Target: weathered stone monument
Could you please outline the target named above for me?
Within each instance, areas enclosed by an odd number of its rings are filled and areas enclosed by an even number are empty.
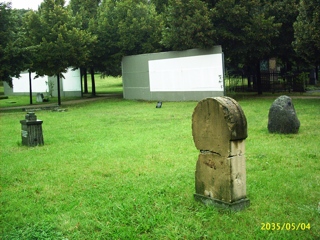
[[[34,112],[28,112],[25,116],[25,120],[20,120],[21,125],[21,129],[22,145],[29,146],[45,145],[44,144],[42,129],[42,125],[43,121],[42,120],[38,120],[37,117]]]
[[[37,93],[37,96],[36,101],[39,102],[43,102],[43,98],[44,98],[42,93]]]
[[[284,133],[282,134],[298,133],[299,128],[300,126],[300,122],[297,117],[295,109],[291,98],[287,96],[283,95],[283,96],[278,97],[273,103],[269,110],[268,121],[268,129],[270,133]]]
[[[244,113],[239,105],[234,99],[227,97],[217,97],[213,98],[208,98],[203,100],[198,103],[194,110],[192,118],[192,132],[195,145],[200,152],[196,166],[195,179],[195,186],[196,192],[194,195],[195,199],[207,204],[234,210],[240,210],[250,205],[250,201],[246,196],[246,180],[245,153],[245,140],[247,137],[247,122]]]

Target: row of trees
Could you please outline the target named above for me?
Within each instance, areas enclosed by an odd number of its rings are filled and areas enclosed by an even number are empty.
[[[18,76],[20,71],[26,69],[39,75],[56,75],[58,79],[70,66],[80,68],[85,73],[90,70],[94,93],[94,72],[98,71],[106,75],[121,75],[121,60],[123,56],[128,55],[171,50],[183,50],[191,48],[209,48],[215,45],[222,45],[226,58],[226,63],[229,68],[244,69],[248,72],[259,75],[259,61],[271,57],[277,57],[288,71],[303,65],[317,67],[320,63],[320,0],[153,0],[70,0],[70,4],[66,8],[64,0],[44,0],[37,11],[17,10],[11,9],[10,3],[0,2],[0,12],[0,79],[6,81],[10,84],[12,76]]]

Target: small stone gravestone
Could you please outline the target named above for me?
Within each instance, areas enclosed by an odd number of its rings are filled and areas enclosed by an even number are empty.
[[[33,146],[44,145],[43,135],[42,130],[42,125],[43,121],[38,119],[34,112],[28,112],[25,116],[25,120],[20,120],[21,125],[21,129],[22,145],[29,146]]]
[[[39,93],[37,93],[37,96],[36,101],[39,102],[43,102],[43,94]]]
[[[299,128],[300,126],[300,122],[297,117],[295,109],[291,98],[287,96],[283,95],[283,96],[278,97],[273,103],[269,110],[268,121],[268,129],[270,133],[284,133],[282,134],[298,133]]]
[[[246,196],[246,180],[245,155],[245,140],[247,137],[247,123],[246,118],[240,106],[234,99],[227,97],[217,97],[213,98],[208,98],[203,100],[198,103],[194,110],[192,118],[192,132],[195,145],[200,152],[196,166],[195,179],[195,186],[196,192],[194,195],[195,199],[211,205],[236,210],[240,210],[250,205],[250,201]]]

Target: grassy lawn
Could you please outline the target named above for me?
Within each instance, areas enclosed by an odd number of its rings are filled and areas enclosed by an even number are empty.
[[[123,90],[122,85],[122,77],[106,77],[102,78],[99,74],[95,74],[95,79],[96,91],[97,95],[101,94],[118,93],[122,93]],[[10,96],[6,99],[0,99],[0,107],[9,107],[29,105],[30,101],[29,94],[21,96],[21,95]],[[34,106],[40,106],[44,104],[48,104],[48,102],[44,102],[42,103],[36,102],[36,95],[35,93],[32,100]],[[88,91],[90,96],[92,90],[91,77],[92,76],[88,75]],[[69,101],[67,100],[81,99],[81,97],[65,97],[61,97],[62,102]],[[56,97],[51,97],[49,103],[58,103],[58,98]],[[4,94],[4,89],[1,81],[0,88],[0,96]],[[88,97],[87,93],[84,97]]]
[[[267,119],[268,111],[274,99],[268,98],[252,99],[238,99],[247,117],[249,137],[246,142],[247,174],[247,195],[252,205],[246,210],[239,212],[231,212],[208,207],[194,201],[194,174],[198,153],[194,145],[191,133],[191,115],[197,102],[164,102],[161,109],[155,109],[156,102],[132,101],[117,99],[99,100],[95,102],[69,106],[67,112],[36,111],[36,115],[43,121],[44,146],[31,148],[21,146],[20,125],[19,120],[24,119],[24,113],[18,112],[0,113],[1,174],[0,219],[1,239],[318,239],[320,235],[320,215],[318,205],[320,201],[320,155],[319,151],[320,135],[320,99],[293,99],[301,126],[297,135],[285,135],[269,134],[267,128]],[[299,230],[261,230],[263,223],[296,224],[302,223],[311,229]]]
[[[95,82],[96,90],[97,94],[108,93],[122,93],[123,89],[122,84],[122,78],[120,77],[110,77],[112,76],[105,77],[101,77],[101,75],[99,74],[95,74]],[[91,79],[91,75],[89,75],[87,76],[88,82],[88,90],[90,94],[92,90]]]

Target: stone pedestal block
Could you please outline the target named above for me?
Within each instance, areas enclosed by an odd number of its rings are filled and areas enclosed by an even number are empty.
[[[219,97],[205,99],[198,103],[194,111],[192,121],[192,132],[195,145],[200,152],[196,166],[195,179],[195,199],[205,203],[237,210],[247,207],[250,203],[246,196],[246,178],[245,155],[245,139],[247,136],[247,124],[245,116],[239,104],[233,99],[226,97]]]
[[[25,119],[20,121],[21,125],[21,129],[22,145],[29,146],[33,146],[44,145],[43,135],[42,130],[42,125],[43,121],[41,120],[37,120],[37,118],[35,114],[31,112],[26,114]]]
[[[204,196],[213,198],[230,203],[242,199],[246,197],[246,180],[245,157],[244,155],[231,156],[227,158],[221,156],[215,153],[209,152],[201,152],[199,156],[196,166],[195,179],[196,177],[196,193]]]

